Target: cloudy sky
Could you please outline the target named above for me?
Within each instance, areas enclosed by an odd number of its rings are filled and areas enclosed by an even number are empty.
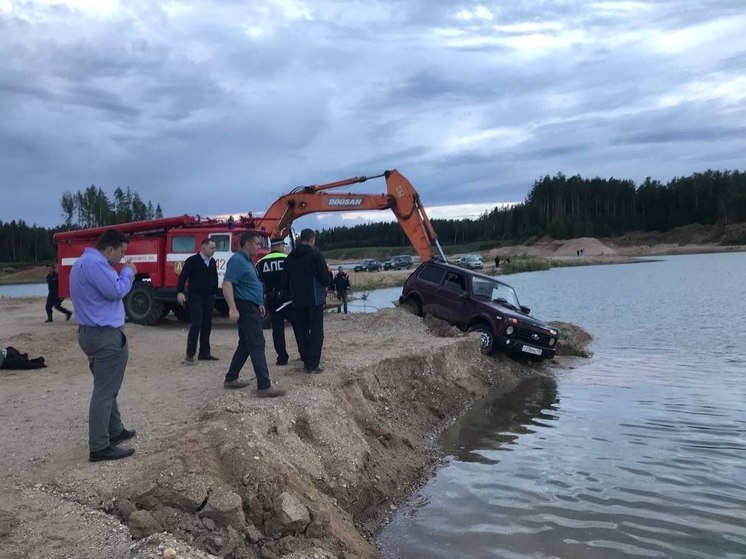
[[[667,179],[705,169],[746,169],[746,5],[743,0],[572,1],[568,0],[455,1],[417,0],[236,0],[171,2],[112,0],[0,0],[0,220],[22,219],[50,226],[61,222],[59,197],[94,184],[111,193],[116,186],[128,186],[162,206],[167,215],[190,213],[209,215],[263,210],[279,195],[300,184],[320,183],[397,168],[411,180],[434,215],[468,216],[499,203],[522,200],[537,177],[558,172],[588,176]],[[381,180],[356,187],[353,192],[383,192],[386,184]],[[317,222],[334,225],[342,214]]]

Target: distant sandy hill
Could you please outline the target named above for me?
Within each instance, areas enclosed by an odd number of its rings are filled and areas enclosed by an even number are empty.
[[[599,256],[616,255],[617,251],[607,246],[596,238],[588,237],[583,237],[576,239],[572,239],[562,244],[553,254],[553,256],[568,256],[573,257],[577,256],[579,250],[583,250],[583,256]]]
[[[488,256],[493,259],[496,254],[502,257],[508,257],[512,255],[560,258],[567,257],[578,257],[578,251],[582,249],[584,256],[612,256],[617,254],[616,250],[611,248],[595,238],[589,237],[584,237],[565,241],[546,238],[542,239],[530,245],[522,245],[506,247],[489,251]]]

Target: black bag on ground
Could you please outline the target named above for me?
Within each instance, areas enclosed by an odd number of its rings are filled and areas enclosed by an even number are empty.
[[[46,367],[44,357],[40,357],[29,359],[28,354],[19,352],[17,349],[9,346],[3,351],[4,355],[0,355],[0,368],[5,369],[34,369]]]

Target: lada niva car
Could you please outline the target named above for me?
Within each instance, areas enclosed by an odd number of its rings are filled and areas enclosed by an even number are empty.
[[[559,337],[557,330],[530,316],[530,309],[521,305],[512,287],[487,275],[440,262],[430,261],[420,265],[407,280],[403,288],[400,303],[419,316],[430,314],[451,324],[464,331],[480,333],[482,354],[491,354],[497,350],[540,360],[554,357],[556,344]]]

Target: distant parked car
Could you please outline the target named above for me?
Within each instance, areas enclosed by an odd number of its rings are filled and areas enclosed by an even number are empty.
[[[383,264],[383,269],[386,270],[392,269],[399,270],[403,268],[410,269],[413,265],[413,260],[411,256],[407,255],[397,255],[399,256],[394,256],[389,260],[385,261]]]
[[[363,259],[359,264],[355,265],[354,270],[355,272],[368,271],[370,272],[375,271],[381,271],[381,264],[378,260],[374,259]]]
[[[559,334],[557,330],[530,316],[530,309],[521,305],[512,287],[487,275],[440,262],[431,261],[421,264],[407,280],[403,288],[399,303],[419,316],[431,314],[465,331],[480,333],[482,354],[490,354],[497,350],[541,360],[554,357]]]
[[[483,269],[484,266],[482,260],[481,256],[474,254],[467,254],[456,260],[455,264],[460,267],[470,269]]]

